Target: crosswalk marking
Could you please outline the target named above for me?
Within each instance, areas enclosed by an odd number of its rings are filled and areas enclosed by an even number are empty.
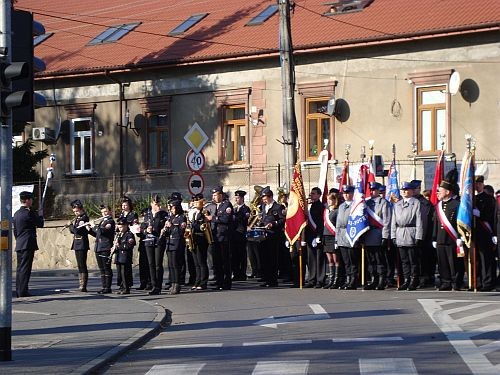
[[[255,367],[251,375],[302,375],[307,374],[309,365],[309,361],[306,360],[302,361],[259,361]]]
[[[493,310],[467,316],[460,319],[455,320],[455,323],[460,324],[464,324],[473,322],[481,319],[490,317],[491,316],[495,316],[499,314],[499,310],[497,309],[498,310]]]
[[[488,303],[476,303],[468,305],[467,305],[447,310],[447,313],[451,315],[452,314],[460,312],[468,311],[474,309],[484,307],[488,305]]]
[[[314,313],[315,314],[327,314],[326,310],[319,304],[309,304],[309,306]]]
[[[256,342],[248,342],[241,344],[244,346],[255,346],[276,345],[294,345],[307,344],[311,344],[313,340],[307,339],[303,339],[305,340],[290,340],[276,341]]]
[[[179,364],[157,365],[153,366],[145,375],[197,375],[202,369],[205,365],[205,363],[194,363],[190,364]]]
[[[178,345],[158,346],[153,347],[153,349],[181,349],[202,348],[219,348],[223,346],[223,343],[207,343],[205,344],[194,344]]]
[[[414,375],[418,374],[412,358],[385,358],[367,359],[359,358],[359,363],[360,375],[365,375]]]

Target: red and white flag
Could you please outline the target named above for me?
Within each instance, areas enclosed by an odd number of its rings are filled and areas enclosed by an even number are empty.
[[[437,162],[435,172],[432,188],[431,192],[430,201],[434,206],[438,203],[437,192],[440,183],[444,178],[444,151],[440,150],[439,153]]]
[[[289,196],[286,218],[285,225],[285,234],[290,244],[290,247],[299,239],[302,231],[307,224],[307,218],[306,213],[307,205],[299,161],[294,168],[294,173]]]

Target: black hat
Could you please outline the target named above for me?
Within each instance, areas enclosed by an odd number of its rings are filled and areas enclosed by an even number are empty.
[[[267,186],[263,189],[262,189],[261,193],[261,197],[266,196],[273,196],[273,193],[269,186]]]
[[[33,193],[32,193],[28,191],[23,191],[19,194],[20,200],[34,199],[33,198]]]
[[[161,198],[159,194],[155,194],[152,198],[152,201],[156,203],[160,203],[161,202]]]
[[[335,188],[330,188],[329,190],[329,194],[338,194],[339,192],[339,190]]]
[[[416,180],[412,180],[411,183],[412,184],[413,184],[415,188],[417,188],[421,187],[421,182],[423,181],[419,180],[415,179]]]
[[[458,171],[455,167],[455,169],[450,170],[447,174],[444,180],[442,180],[439,186],[444,188],[450,191],[454,194],[458,193],[459,189],[457,182],[458,180]]]
[[[108,209],[109,211],[110,207],[108,205],[104,204],[100,204],[99,207],[100,210],[104,209]]]
[[[213,188],[211,192],[213,193],[211,194],[217,193],[221,193],[222,195],[223,191],[223,187],[221,186],[217,186]]]
[[[480,175],[476,175],[478,176],[475,176],[475,182],[484,183],[484,176]]]
[[[203,200],[204,198],[203,194],[202,193],[198,193],[194,195],[193,194],[192,199],[194,201]]]
[[[235,196],[244,197],[246,194],[246,192],[241,190],[236,190],[234,193]]]
[[[386,191],[386,186],[384,185],[380,185],[379,187],[379,191],[382,192]]]
[[[350,193],[354,192],[355,188],[353,185],[343,185],[342,190],[345,193]]]
[[[128,225],[128,221],[127,221],[126,217],[121,217],[117,219],[117,225],[126,225],[124,224]]]
[[[401,190],[411,190],[415,189],[415,186],[410,182],[407,181],[403,182],[401,186]]]
[[[182,201],[182,194],[179,192],[172,192],[170,196],[170,200],[178,200]]]
[[[378,190],[381,185],[380,183],[376,182],[370,182],[370,189],[373,190]]]
[[[74,200],[70,203],[70,205],[72,208],[78,207],[79,208],[83,208],[83,206],[82,202],[78,199]]]

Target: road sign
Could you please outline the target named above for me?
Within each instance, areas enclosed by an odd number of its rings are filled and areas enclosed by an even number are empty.
[[[205,145],[209,139],[207,135],[199,125],[195,122],[185,135],[184,138],[187,143],[190,147],[195,153],[200,153],[202,149]]]
[[[204,179],[199,173],[195,172],[189,176],[188,183],[188,189],[191,195],[195,195],[201,193],[203,193],[204,189]]]
[[[198,172],[200,171],[204,168],[205,164],[205,157],[203,153],[201,152],[196,154],[193,150],[189,150],[186,156],[186,164],[189,169],[193,172]]]

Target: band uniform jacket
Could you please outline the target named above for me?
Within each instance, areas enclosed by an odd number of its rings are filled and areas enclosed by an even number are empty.
[[[271,229],[266,229],[267,237],[272,236],[279,235],[282,231],[284,227],[285,223],[285,207],[273,200],[271,207],[266,211],[266,205],[262,204],[260,208],[262,217],[261,218],[262,226],[266,226],[267,224],[271,223]]]
[[[338,208],[329,209],[331,208],[326,208],[327,214],[331,223],[334,225],[336,225],[337,218],[338,214]],[[323,236],[328,236],[335,237],[328,229],[326,225],[324,223]]]
[[[115,264],[132,264],[133,250],[136,244],[135,236],[129,229],[127,232],[123,233],[120,232],[116,241],[117,243],[114,248],[115,256]]]
[[[443,227],[440,221],[436,212],[434,219],[434,223],[433,240],[439,245],[451,245],[455,246],[456,242],[451,238]],[[456,232],[457,230],[457,218],[458,208],[460,204],[456,199],[450,199],[447,201],[442,201],[437,204],[441,204],[446,217]],[[438,209],[436,206],[436,210]]]
[[[72,250],[89,250],[90,246],[89,245],[89,240],[88,235],[89,233],[86,226],[78,227],[81,225],[89,222],[89,216],[84,212],[75,217],[74,221],[70,223],[69,227],[69,231],[73,234],[73,239],[71,247]]]
[[[354,202],[348,202],[346,201],[341,204],[338,209],[336,224],[335,223],[337,236],[336,237],[336,243],[339,247],[343,247],[352,248],[348,240],[346,228],[348,223],[351,206]],[[358,247],[357,242],[354,247]]]
[[[107,216],[103,218],[100,224],[97,225],[90,229],[89,234],[96,238],[95,247],[95,252],[100,252],[107,251],[111,250],[114,241],[115,229],[115,222],[111,216]]]
[[[313,228],[309,222],[309,216],[308,219],[308,223],[305,229],[306,240],[310,245],[314,238],[320,237],[323,233],[324,227],[323,216],[323,212],[325,208],[321,201],[317,200],[312,203],[309,208],[309,212],[311,217],[316,225],[316,228]]]
[[[15,212],[13,219],[13,230],[16,241],[15,251],[32,250],[38,250],[36,227],[40,228],[44,226],[44,221],[43,217],[38,215],[37,213],[25,206],[21,206],[19,210]]]
[[[214,218],[212,218],[211,227],[213,232],[214,240],[220,242],[228,241],[230,238],[232,228],[233,214],[233,205],[227,200],[222,201],[218,207],[214,202],[213,205],[207,206],[207,208]]]
[[[131,226],[137,223],[138,223],[138,214],[133,211],[131,211],[126,214],[123,212],[120,213],[119,218],[126,218],[126,220],[129,226]]]
[[[184,234],[186,226],[186,218],[184,214],[178,214],[180,215],[171,216],[168,221],[171,223],[171,227],[167,229],[166,236],[166,251],[174,251],[183,249],[185,245]]]
[[[250,209],[247,205],[243,204],[244,205],[234,207],[234,213],[233,217],[234,225],[235,232],[243,237],[245,237],[247,230],[248,222],[250,215]]]
[[[141,232],[145,238],[144,240],[145,246],[152,247],[159,246],[164,249],[165,243],[165,236],[160,236],[161,232],[164,227],[165,223],[169,219],[169,215],[164,209],[157,211],[154,215],[151,209],[148,209],[145,214],[144,221],[141,225]],[[150,233],[147,232],[147,227],[152,225],[152,232]]]
[[[423,236],[422,217],[421,213],[420,202],[415,198],[411,196],[406,203],[402,199],[394,204],[393,209],[391,223],[391,236],[397,247],[412,247],[416,246],[417,240],[422,240]]]
[[[496,209],[496,203],[495,198],[489,195],[483,191],[475,196],[475,204],[476,208],[480,211],[480,215],[477,219],[476,229],[477,231],[477,241],[485,246],[487,244],[493,246],[493,242],[491,241],[491,237],[496,235],[496,227],[495,223]],[[490,228],[491,228],[491,232],[484,227],[484,222],[488,223]]]
[[[422,222],[423,230],[423,239],[428,240],[432,239],[433,235],[434,223],[434,208],[430,201],[429,201],[422,195],[420,194],[414,197],[419,200],[421,207]]]
[[[380,246],[383,239],[389,239],[390,237],[391,212],[389,203],[384,198],[380,197],[375,197],[377,198],[372,198],[366,201],[366,206],[382,219],[383,226],[384,227],[380,228],[371,223],[369,218],[370,225],[370,229],[365,233],[364,238],[364,244],[367,246]]]

